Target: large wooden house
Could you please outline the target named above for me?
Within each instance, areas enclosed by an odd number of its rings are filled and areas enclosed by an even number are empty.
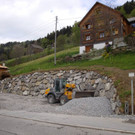
[[[100,43],[111,42],[116,38],[124,37],[124,36],[129,34],[132,30],[132,28],[130,24],[126,18],[119,12],[105,5],[98,2],[95,3],[95,4],[88,12],[80,22],[79,25],[81,34],[80,53],[87,52],[88,52],[93,48],[100,48],[104,47],[105,43],[104,45]]]

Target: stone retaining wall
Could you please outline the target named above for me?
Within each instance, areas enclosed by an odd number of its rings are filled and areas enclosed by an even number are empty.
[[[116,88],[115,88],[112,80],[106,76],[101,75],[93,71],[89,71],[83,70],[84,71],[74,70],[70,70],[68,71],[59,71],[41,72],[37,72],[25,75],[21,75],[16,77],[11,78],[7,78],[1,81],[0,82],[0,91],[5,92],[19,94],[27,96],[28,95],[37,96],[40,94],[44,94],[45,89],[52,87],[53,87],[53,83],[55,78],[59,77],[59,76],[67,78],[68,83],[72,83],[76,84],[75,92],[76,91],[95,90],[95,92],[94,96],[96,97],[101,96],[99,97],[105,96],[109,99],[111,103],[112,109],[116,114],[119,114],[119,108],[121,105],[117,92]]]

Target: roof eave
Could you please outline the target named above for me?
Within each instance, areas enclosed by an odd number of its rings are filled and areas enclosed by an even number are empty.
[[[98,4],[100,4],[106,7],[111,9],[118,14],[124,17],[124,20],[125,18],[127,22],[128,22],[126,18],[118,11],[111,8],[99,2],[96,2],[93,6],[87,13],[83,18],[78,25],[80,28],[80,25],[82,22],[88,15],[93,8]]]

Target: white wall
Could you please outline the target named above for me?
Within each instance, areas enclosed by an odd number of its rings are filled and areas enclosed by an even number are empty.
[[[103,49],[105,46],[105,42],[103,43],[94,44],[94,47],[92,48],[97,49]],[[109,42],[109,44],[112,44],[112,42]]]
[[[94,44],[93,48],[96,49],[101,49],[105,47],[105,43],[97,43],[99,44]]]
[[[100,43],[96,44],[93,45],[93,48],[98,50],[99,49],[103,49],[105,46],[105,41],[104,43]],[[85,50],[85,46],[80,46],[79,54],[83,54]],[[110,45],[112,45],[112,42],[109,42]]]
[[[80,46],[79,54],[83,54],[85,50],[85,46]]]

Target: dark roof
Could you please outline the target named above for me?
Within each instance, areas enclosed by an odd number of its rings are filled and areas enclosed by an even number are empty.
[[[114,9],[112,9],[112,8],[105,5],[99,2],[96,2],[94,5],[83,18],[80,22],[78,26],[80,26],[81,23],[88,15],[93,9],[97,4],[99,4],[110,9],[114,12],[120,15],[128,22],[126,18],[118,11]]]
[[[42,47],[38,45],[33,44],[31,45],[34,49],[35,48],[43,50],[43,48]]]

